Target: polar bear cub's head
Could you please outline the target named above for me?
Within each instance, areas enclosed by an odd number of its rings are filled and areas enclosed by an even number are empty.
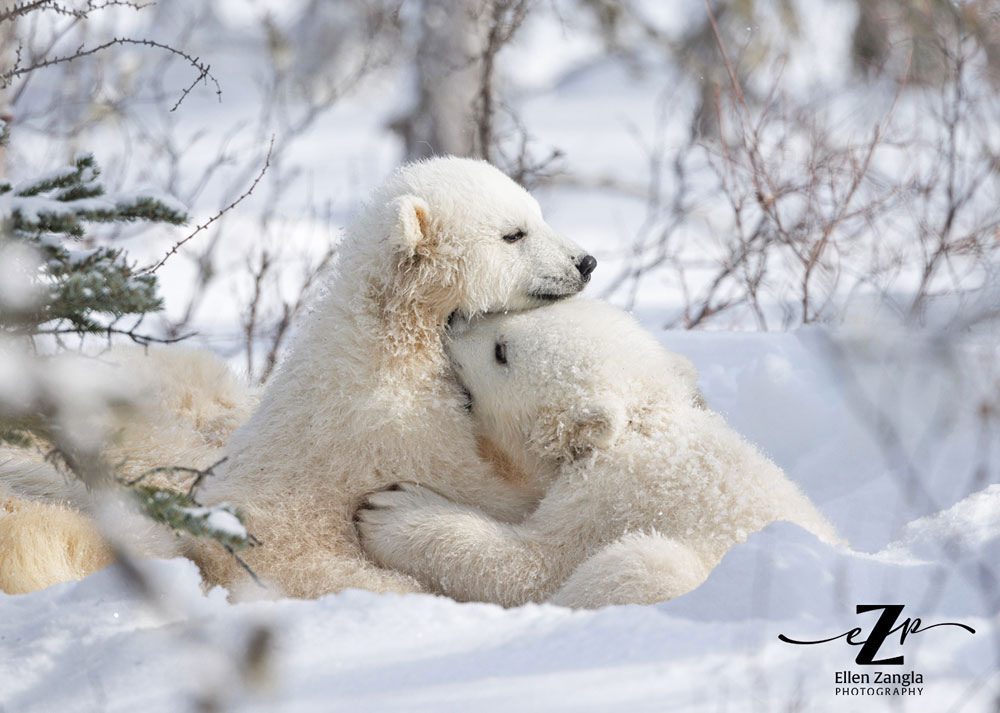
[[[689,360],[666,350],[630,316],[604,303],[578,298],[527,312],[483,316],[454,328],[447,345],[457,376],[469,394],[473,414],[482,433],[527,470],[544,476],[563,462],[576,460],[598,449],[609,449],[627,428],[644,428],[666,408],[698,406],[697,372]]]
[[[523,188],[486,162],[445,156],[404,166],[374,196],[364,218],[378,224],[360,224],[355,252],[362,252],[357,266],[386,281],[376,286],[387,293],[426,304],[448,314],[457,309],[467,314],[532,308],[578,293],[589,280],[597,261],[545,223],[538,204]],[[381,238],[372,242],[372,232]]]

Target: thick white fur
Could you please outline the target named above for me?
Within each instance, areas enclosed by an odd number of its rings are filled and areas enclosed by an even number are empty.
[[[138,405],[108,427],[106,457],[123,477],[131,478],[159,465],[179,465],[203,469],[220,458],[229,436],[248,419],[256,400],[225,364],[208,352],[179,347],[146,349],[117,348],[101,356],[102,368],[114,369],[117,378],[134,385]],[[107,503],[84,488],[82,484],[55,471],[39,449],[0,447],[0,590],[12,593],[31,591],[68,579],[80,578],[110,563],[114,557],[91,518],[82,514],[99,515],[104,512],[116,520],[114,529],[126,537],[122,543],[146,554],[171,555],[179,552],[180,542],[162,528],[124,508],[101,511]],[[160,473],[146,478],[150,484],[179,488],[188,486],[189,475]]]
[[[499,520],[520,518],[538,500],[535,490],[513,487],[483,458],[441,342],[450,314],[531,308],[580,291],[586,281],[577,267],[585,252],[547,226],[533,197],[497,170],[481,161],[442,158],[403,167],[376,193],[344,239],[328,292],[305,322],[250,421],[231,438],[228,463],[202,491],[205,502],[231,501],[246,509],[250,530],[264,543],[244,557],[258,575],[288,596],[312,597],[349,587],[401,592],[421,589],[411,577],[375,567],[361,552],[351,518],[364,494],[398,480],[423,483],[459,502],[476,503]],[[204,547],[195,554],[210,581],[232,586],[246,577],[230,558]],[[513,243],[502,238],[519,231],[526,236]]]
[[[466,314],[505,309],[527,309],[579,291],[586,281],[576,266],[586,253],[546,225],[535,199],[486,162],[444,157],[403,167],[374,195],[344,239],[325,295],[301,328],[284,363],[272,379],[252,419],[231,438],[228,461],[200,491],[202,502],[232,501],[247,511],[249,528],[264,544],[244,555],[249,564],[276,592],[308,598],[349,587],[383,591],[417,591],[421,587],[408,576],[378,568],[362,555],[351,519],[363,494],[400,479],[424,483],[459,501],[479,504],[495,518],[519,518],[537,502],[538,492],[487,444],[478,443],[440,341],[449,316],[457,310]],[[208,464],[220,455],[218,448],[202,448],[201,437],[221,445],[235,426],[223,410],[219,418],[176,424],[164,416],[162,427],[132,429],[121,449],[134,459],[141,452],[136,469],[166,463]],[[21,462],[8,465],[0,475],[12,492],[86,504],[83,492],[71,492],[43,466]],[[246,573],[214,544],[191,543],[186,553],[198,560],[209,583],[237,587],[246,585]],[[196,377],[191,389],[194,402],[214,388]],[[164,380],[189,380],[192,375],[166,375],[173,366],[163,363]],[[513,243],[502,238],[519,231],[526,235]],[[184,435],[198,435],[192,445]]]
[[[460,599],[492,601],[509,606],[548,599],[565,605],[592,607],[627,602],[646,603],[671,598],[697,587],[730,547],[775,520],[794,521],[829,542],[838,540],[833,528],[781,470],[700,403],[691,362],[666,351],[628,315],[602,303],[575,299],[539,310],[480,318],[449,344],[457,374],[471,394],[477,427],[518,467],[536,475],[546,492],[538,508],[521,523],[501,523],[475,509],[449,501],[426,488],[407,483],[371,495],[359,513],[359,529],[365,549],[380,563],[408,572],[430,588]],[[504,345],[506,365],[496,360],[497,344]]]
[[[58,582],[81,578],[113,562],[113,556],[91,519],[69,507],[0,495],[0,591],[12,594],[26,593],[47,587]]]
[[[639,604],[652,604],[668,600],[692,590],[702,583],[711,571],[711,566],[696,550],[677,539],[654,532],[631,532],[582,562],[553,596],[547,601],[565,606],[580,608],[597,608],[610,605]]]

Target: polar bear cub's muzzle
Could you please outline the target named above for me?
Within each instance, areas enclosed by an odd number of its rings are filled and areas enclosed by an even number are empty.
[[[529,296],[544,302],[556,301],[576,294],[581,291],[590,280],[597,263],[596,257],[586,254],[572,260],[573,267],[563,276],[543,278],[539,279],[529,292]]]
[[[536,276],[528,286],[528,296],[541,304],[557,301],[577,294],[588,284],[597,265],[597,261],[595,257],[582,251],[575,244],[559,236],[555,247],[552,240],[542,243],[540,250],[561,249],[563,270],[556,274]],[[533,256],[534,262],[542,264],[556,262],[543,256]]]

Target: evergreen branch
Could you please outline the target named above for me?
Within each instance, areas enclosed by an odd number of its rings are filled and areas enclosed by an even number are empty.
[[[235,200],[219,211],[204,223],[198,226],[188,235],[173,245],[163,257],[155,264],[139,271],[138,274],[142,275],[155,273],[168,259],[177,253],[180,248],[251,195],[270,167],[271,156],[274,144],[274,136],[272,136],[262,169],[247,190]]]
[[[157,285],[154,276],[136,276],[123,260],[119,249],[100,248],[75,260],[70,257],[51,266],[48,272],[54,283],[48,286],[48,298],[42,314],[42,321],[66,319],[72,321],[87,332],[101,332],[107,328],[90,320],[91,328],[83,321],[91,313],[109,314],[117,318],[132,314],[140,315],[161,310],[164,304],[157,294]]]
[[[38,334],[123,335],[140,344],[171,343],[191,335],[160,339],[137,331],[143,315],[163,309],[155,275],[136,275],[133,265],[128,264],[121,249],[107,247],[85,250],[71,250],[52,236],[83,237],[86,222],[127,222],[139,220],[177,224],[189,219],[183,207],[170,200],[142,194],[100,197],[104,188],[96,181],[100,171],[91,155],[79,156],[73,166],[21,184],[0,197],[0,209],[9,216],[6,227],[12,238],[34,246],[42,259],[35,283],[41,298],[38,304],[0,317],[0,325],[16,334],[34,335]],[[126,315],[139,315],[141,319],[130,329],[119,329],[115,323]],[[111,324],[95,315],[111,315]],[[47,323],[55,324],[46,330],[40,328]]]
[[[110,196],[103,200],[89,202],[85,199],[98,198],[104,195],[104,188],[92,180],[97,174],[96,167],[84,166],[78,170],[51,175],[13,189],[10,202],[11,230],[29,237],[49,233],[68,234],[78,238],[84,236],[82,221],[97,222],[133,222],[138,220],[179,225],[186,223],[189,218],[185,210],[152,195]],[[58,190],[54,196],[38,196],[40,192]],[[37,202],[17,201],[20,198],[33,199]],[[0,185],[0,195],[6,193]]]
[[[53,445],[44,458],[58,470],[80,480],[89,488],[103,488],[118,486],[127,492],[147,517],[168,527],[176,533],[186,533],[198,538],[209,538],[224,548],[252,578],[260,586],[264,586],[246,563],[235,552],[261,545],[261,541],[245,528],[245,514],[239,508],[227,503],[207,507],[198,502],[191,493],[141,484],[143,478],[156,472],[182,471],[196,473],[200,479],[214,474],[213,470],[226,459],[220,460],[204,469],[181,467],[164,467],[151,469],[132,481],[125,481],[114,475],[99,454],[91,452],[79,452],[66,445],[58,432],[38,434]]]
[[[79,200],[85,198],[92,198],[100,196],[104,194],[103,186],[97,184],[91,185],[81,184],[68,187],[55,193],[53,199],[62,202],[69,202]]]
[[[204,478],[210,476],[225,459],[220,460],[203,469],[178,466],[152,468],[130,482],[119,477],[105,459],[98,444],[81,445],[69,433],[60,419],[61,407],[54,393],[41,393],[30,403],[16,404],[12,413],[0,412],[0,441],[26,447],[38,444],[46,462],[66,477],[78,479],[88,488],[106,495],[126,494],[144,515],[178,533],[214,541],[227,551],[259,585],[263,586],[247,564],[235,552],[261,545],[261,541],[246,529],[244,513],[236,506],[226,503],[204,507],[194,496],[194,490]],[[197,475],[196,480],[187,491],[144,484],[142,480],[154,473],[182,472]],[[128,404],[110,393],[103,396],[104,405],[117,409]],[[116,550],[119,559],[128,554],[123,550]]]
[[[84,233],[83,227],[79,221],[80,216],[73,213],[59,213],[43,210],[36,212],[36,217],[32,220],[25,217],[19,208],[14,208],[11,214],[11,229],[14,233],[39,235],[46,233],[66,234],[76,238],[82,238]]]
[[[202,63],[200,59],[166,44],[147,39],[123,38],[116,37],[109,41],[88,49],[84,49],[82,44],[73,54],[57,56],[50,59],[42,59],[27,67],[16,66],[0,75],[0,86],[8,87],[13,79],[39,69],[59,64],[71,62],[84,57],[96,54],[109,48],[120,45],[134,45],[158,48],[182,58],[198,71],[198,75],[192,84],[182,92],[181,97],[170,111],[174,111],[198,82],[211,80],[215,84],[216,94],[221,102],[222,91],[219,82],[210,71],[210,66]]]
[[[256,538],[252,539],[244,527],[245,515],[234,506],[227,504],[210,507],[203,506],[185,492],[141,484],[133,486],[126,486],[137,500],[144,511],[151,519],[166,525],[176,532],[213,539],[229,551],[237,551],[256,546]]]
[[[87,153],[79,156],[74,160],[74,165],[65,169],[58,173],[28,182],[14,187],[14,194],[23,197],[29,197],[53,190],[69,188],[93,182],[101,173],[92,154]],[[103,194],[103,189],[98,186],[99,191],[96,195]]]
[[[139,220],[155,222],[164,222],[176,225],[186,224],[188,218],[187,214],[180,212],[152,196],[139,196],[134,198],[117,203],[115,210],[109,218],[98,220],[105,220],[116,221],[120,220],[131,221]]]
[[[166,466],[149,469],[130,481],[117,480],[120,484],[129,489],[138,500],[140,505],[152,519],[167,525],[176,532],[186,532],[197,537],[207,537],[217,542],[231,555],[259,586],[264,586],[249,566],[237,555],[237,551],[261,545],[261,541],[245,529],[245,515],[236,507],[226,503],[207,508],[195,499],[194,492],[204,479],[214,474],[215,469],[226,461],[225,457],[203,469],[179,466]],[[159,473],[187,473],[197,476],[185,492],[143,485],[142,480]]]

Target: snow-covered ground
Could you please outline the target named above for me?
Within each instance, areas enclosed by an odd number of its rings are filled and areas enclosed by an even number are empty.
[[[792,334],[665,333],[664,342],[696,360],[707,401],[779,462],[832,519],[853,548],[830,548],[795,526],[777,523],[735,548],[699,589],[676,600],[652,607],[627,606],[587,612],[536,604],[512,610],[421,595],[393,596],[350,591],[313,601],[288,600],[229,604],[221,589],[202,596],[195,566],[183,560],[150,563],[149,570],[162,589],[155,606],[124,585],[116,568],[30,595],[0,595],[0,708],[5,713],[44,711],[184,711],[211,695],[240,709],[268,711],[555,711],[994,711],[1000,688],[1000,605],[996,566],[1000,559],[1000,487],[994,474],[976,475],[987,444],[976,446],[978,424],[965,406],[976,400],[975,349],[952,353],[954,371],[913,357],[887,370],[859,358],[831,364],[826,334],[809,330]],[[804,647],[781,642],[779,633],[797,640],[822,640],[861,626],[864,640],[881,612],[855,614],[857,604],[905,604],[897,625],[919,616],[923,626],[953,621],[974,628],[940,627],[886,639],[875,659],[904,654],[904,666],[861,666],[853,662],[860,649],[841,640]],[[921,674],[920,695],[836,696],[836,673],[868,673],[876,690],[874,672]],[[882,414],[914,461],[906,466],[875,437],[858,402],[880,393]],[[273,632],[268,657],[244,674],[247,642],[263,626]],[[908,496],[906,467],[915,467],[925,488]],[[845,397],[845,368],[857,375],[859,398]],[[922,457],[920,438],[934,441]]]
[[[159,592],[154,602],[127,587],[117,567],[27,596],[0,595],[0,713],[195,710],[207,700],[259,711],[898,711],[996,711],[1000,694],[1000,496],[997,336],[899,332],[890,324],[866,322],[832,331],[813,327],[788,333],[664,332],[679,306],[674,273],[651,273],[632,298],[610,284],[628,260],[647,213],[645,196],[600,187],[601,177],[643,189],[650,180],[648,147],[661,136],[665,157],[683,147],[691,93],[671,73],[635,70],[601,56],[600,44],[544,21],[527,28],[516,51],[504,57],[517,81],[511,95],[540,149],[561,148],[568,171],[594,181],[546,186],[537,193],[551,224],[596,254],[601,263],[589,292],[634,305],[636,316],[669,347],[695,360],[707,402],[783,467],[833,521],[851,546],[833,549],[793,526],[778,523],[733,549],[704,585],[671,603],[583,612],[533,605],[511,610],[426,596],[384,596],[353,590],[312,602],[291,600],[230,604],[219,589],[203,596],[193,564],[180,560],[147,564]],[[191,321],[200,342],[240,362],[241,310],[252,286],[245,264],[267,246],[286,270],[282,296],[294,299],[299,257],[318,255],[337,232],[306,209],[315,195],[331,201],[332,228],[343,224],[366,193],[400,160],[400,143],[385,125],[410,100],[409,77],[389,72],[344,98],[288,148],[285,170],[231,214],[216,256],[219,274]],[[262,96],[254,83],[263,61],[263,40],[238,21],[252,4],[222,3],[224,25],[205,24],[185,35],[185,48],[210,60],[225,90],[221,106],[210,91],[194,91],[176,115],[150,117],[149,134],[170,134],[186,149],[178,185],[196,184],[219,144],[233,139],[227,162],[190,208],[200,222],[245,188],[260,166],[271,128],[255,130]],[[129,187],[165,185],[162,150],[122,136],[122,127],[96,125],[63,147],[31,130],[45,118],[43,104],[16,129],[12,150],[15,168],[49,169],[80,148],[94,151],[109,177]],[[861,627],[860,641],[871,631],[879,612],[855,613],[858,604],[901,604],[925,626],[952,621],[974,628],[942,627],[887,638],[876,658],[904,654],[904,666],[856,665],[859,648],[840,640],[812,646],[791,645],[777,637],[818,641]],[[801,41],[826,71],[814,76],[793,65],[788,73],[820,94],[848,60],[839,56],[855,3],[831,0],[801,0],[814,33],[830,35],[822,42]],[[921,695],[835,696],[835,674],[846,671],[875,677],[874,672],[919,672]],[[179,255],[159,273],[170,315],[182,314],[197,271],[194,262]],[[130,237],[122,244],[142,263],[159,257],[184,231]],[[273,191],[285,194],[267,231],[258,219]],[[686,236],[695,250],[710,254],[712,231]],[[854,118],[870,128],[867,97],[858,91]],[[718,206],[693,200],[691,212],[714,221]],[[170,85],[185,86],[190,70],[174,67]],[[701,2],[686,0],[677,20],[700,10]],[[165,19],[155,36],[169,37],[169,7],[161,3]],[[754,329],[754,320],[734,321],[717,325]]]

